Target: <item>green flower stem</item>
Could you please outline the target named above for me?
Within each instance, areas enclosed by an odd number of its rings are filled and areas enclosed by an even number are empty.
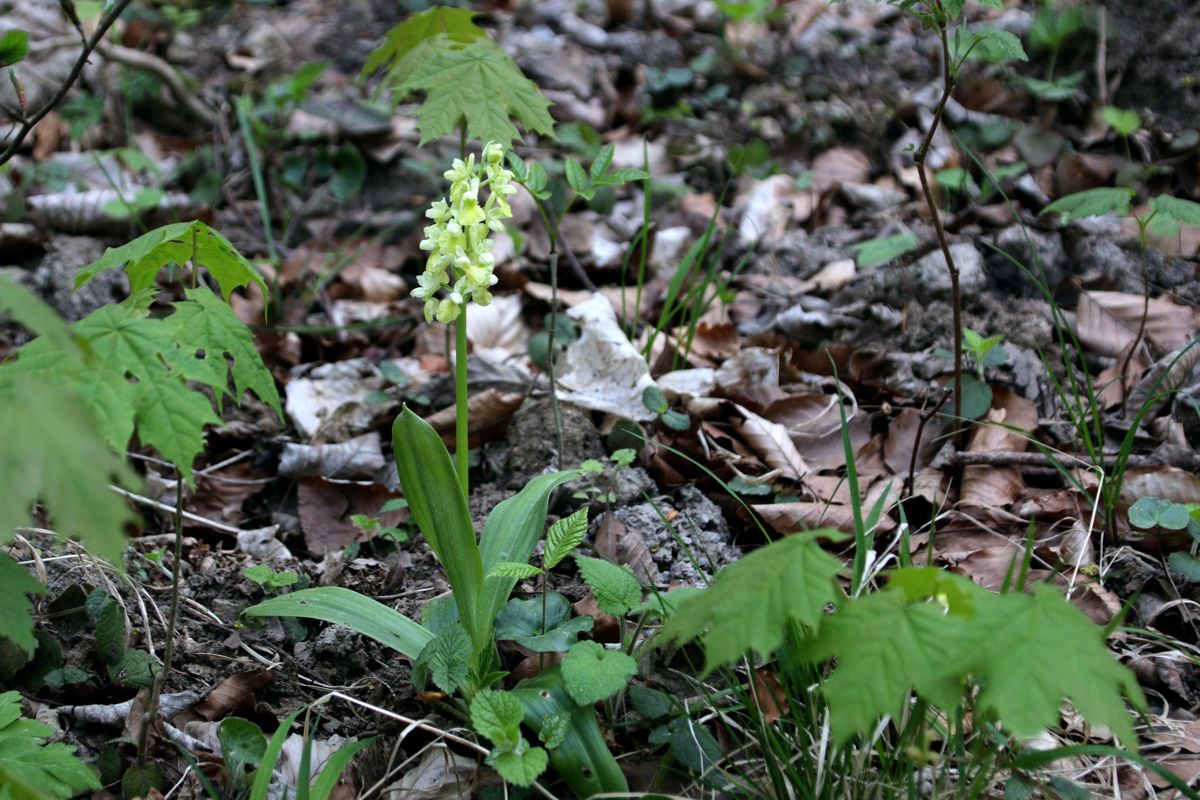
[[[468,389],[467,368],[468,346],[467,335],[466,304],[464,304],[456,323],[455,372],[455,395],[456,417],[455,437],[456,441],[456,461],[458,475],[464,497],[469,497],[468,428]]]

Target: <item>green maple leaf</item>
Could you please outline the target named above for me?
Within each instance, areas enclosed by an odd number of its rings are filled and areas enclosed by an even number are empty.
[[[533,82],[526,78],[505,51],[489,38],[478,38],[468,44],[442,34],[411,50],[396,66],[394,74],[403,77],[393,87],[398,98],[416,91],[425,91],[427,96],[418,111],[418,127],[421,133],[421,144],[456,131],[464,120],[468,136],[481,142],[496,141],[506,145],[522,137],[510,119],[515,119],[530,131],[554,137],[554,123],[548,112],[549,102]]]
[[[54,730],[43,723],[21,717],[20,695],[14,691],[0,693],[0,790],[15,800],[39,800],[69,798],[89,790],[99,790],[101,785],[95,773],[76,757],[74,748],[64,744],[45,744],[46,739],[54,734]]]
[[[409,53],[431,38],[444,35],[455,41],[469,43],[478,38],[487,38],[487,33],[472,21],[477,13],[469,10],[445,7],[436,7],[414,14],[388,31],[382,44],[371,53],[361,73],[364,78],[387,64],[391,64],[389,71],[394,70]]]
[[[268,295],[264,280],[246,258],[220,233],[200,221],[169,224],[151,231],[120,247],[107,249],[101,257],[77,273],[75,280],[76,289],[83,286],[97,275],[109,269],[123,267],[129,275],[132,292],[153,288],[156,277],[163,267],[169,264],[184,265],[191,261],[196,267],[203,266],[217,281],[226,299],[233,290],[255,282]]]
[[[19,564],[6,554],[0,552],[0,636],[8,639],[31,658],[38,645],[34,635],[34,628],[31,604],[28,593],[45,593],[45,588]]]
[[[1058,722],[1062,698],[1069,698],[1078,712],[1091,723],[1107,725],[1125,746],[1136,746],[1136,737],[1122,695],[1136,708],[1145,709],[1146,701],[1133,673],[1114,659],[1105,645],[1104,631],[1065,599],[1055,587],[1038,583],[1031,595],[1011,593],[981,605],[970,629],[976,640],[974,665],[983,685],[979,700],[980,707],[994,712],[1009,730],[1019,736],[1031,736]]]
[[[766,657],[781,645],[789,625],[796,622],[814,629],[823,616],[825,606],[838,596],[834,580],[841,567],[839,560],[821,550],[815,538],[845,538],[840,532],[824,530],[797,534],[778,540],[745,556],[724,569],[707,589],[682,601],[664,626],[661,634],[665,639],[683,642],[699,638],[705,650],[704,676],[721,665],[732,663],[751,650]]]
[[[931,602],[909,603],[902,591],[886,590],[862,597],[846,604],[821,625],[818,636],[804,657],[818,661],[837,656],[838,666],[820,689],[830,703],[831,725],[837,744],[842,744],[857,732],[869,729],[883,715],[899,716],[908,691],[913,688],[940,708],[952,709],[964,691],[965,660],[960,652],[967,625],[963,618],[945,614],[941,605]]]
[[[57,531],[83,540],[92,551],[113,563],[119,563],[124,541],[122,526],[133,517],[123,500],[107,488],[111,479],[129,486],[137,485],[132,471],[112,452],[97,433],[98,423],[81,398],[67,387],[44,381],[16,378],[15,363],[0,368],[0,487],[0,542],[8,542],[15,527],[28,523],[31,505],[39,499],[48,505]]]
[[[230,370],[226,356],[233,360],[232,374],[236,391],[235,399],[240,399],[246,391],[251,391],[272,408],[282,420],[283,413],[274,381],[261,360],[249,329],[236,316],[229,305],[220,300],[206,288],[185,290],[187,301],[175,304],[176,312],[167,320],[175,332],[175,341],[199,345],[189,352],[182,353],[185,374],[210,386],[216,391],[218,399],[227,394]]]

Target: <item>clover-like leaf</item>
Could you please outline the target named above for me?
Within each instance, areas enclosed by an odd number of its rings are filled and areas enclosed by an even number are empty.
[[[637,662],[623,652],[606,650],[601,644],[593,641],[581,641],[572,646],[563,660],[561,666],[566,688],[571,697],[581,706],[587,706],[612,696],[622,690],[637,671]]]

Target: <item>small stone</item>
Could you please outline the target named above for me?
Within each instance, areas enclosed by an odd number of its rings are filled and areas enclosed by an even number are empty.
[[[912,278],[914,290],[920,299],[944,299],[949,297],[951,292],[951,279],[942,250],[936,249],[913,264]],[[968,295],[980,292],[986,287],[987,280],[983,267],[983,257],[973,244],[965,242],[950,245],[951,254],[959,273],[960,290],[964,297]]]

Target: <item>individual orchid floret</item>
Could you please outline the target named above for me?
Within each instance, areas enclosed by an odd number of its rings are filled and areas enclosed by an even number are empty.
[[[411,295],[425,302],[425,319],[446,323],[456,321],[469,300],[484,306],[492,301],[490,287],[497,283],[489,233],[504,231],[504,220],[512,216],[512,210],[506,199],[517,191],[512,182],[513,174],[503,166],[505,149],[498,143],[490,142],[484,147],[478,164],[473,153],[465,159],[455,159],[443,176],[452,183],[448,197],[435,200],[425,214],[433,223],[425,228],[420,248],[429,253],[425,269]],[[480,192],[487,191],[486,199],[481,203]]]

